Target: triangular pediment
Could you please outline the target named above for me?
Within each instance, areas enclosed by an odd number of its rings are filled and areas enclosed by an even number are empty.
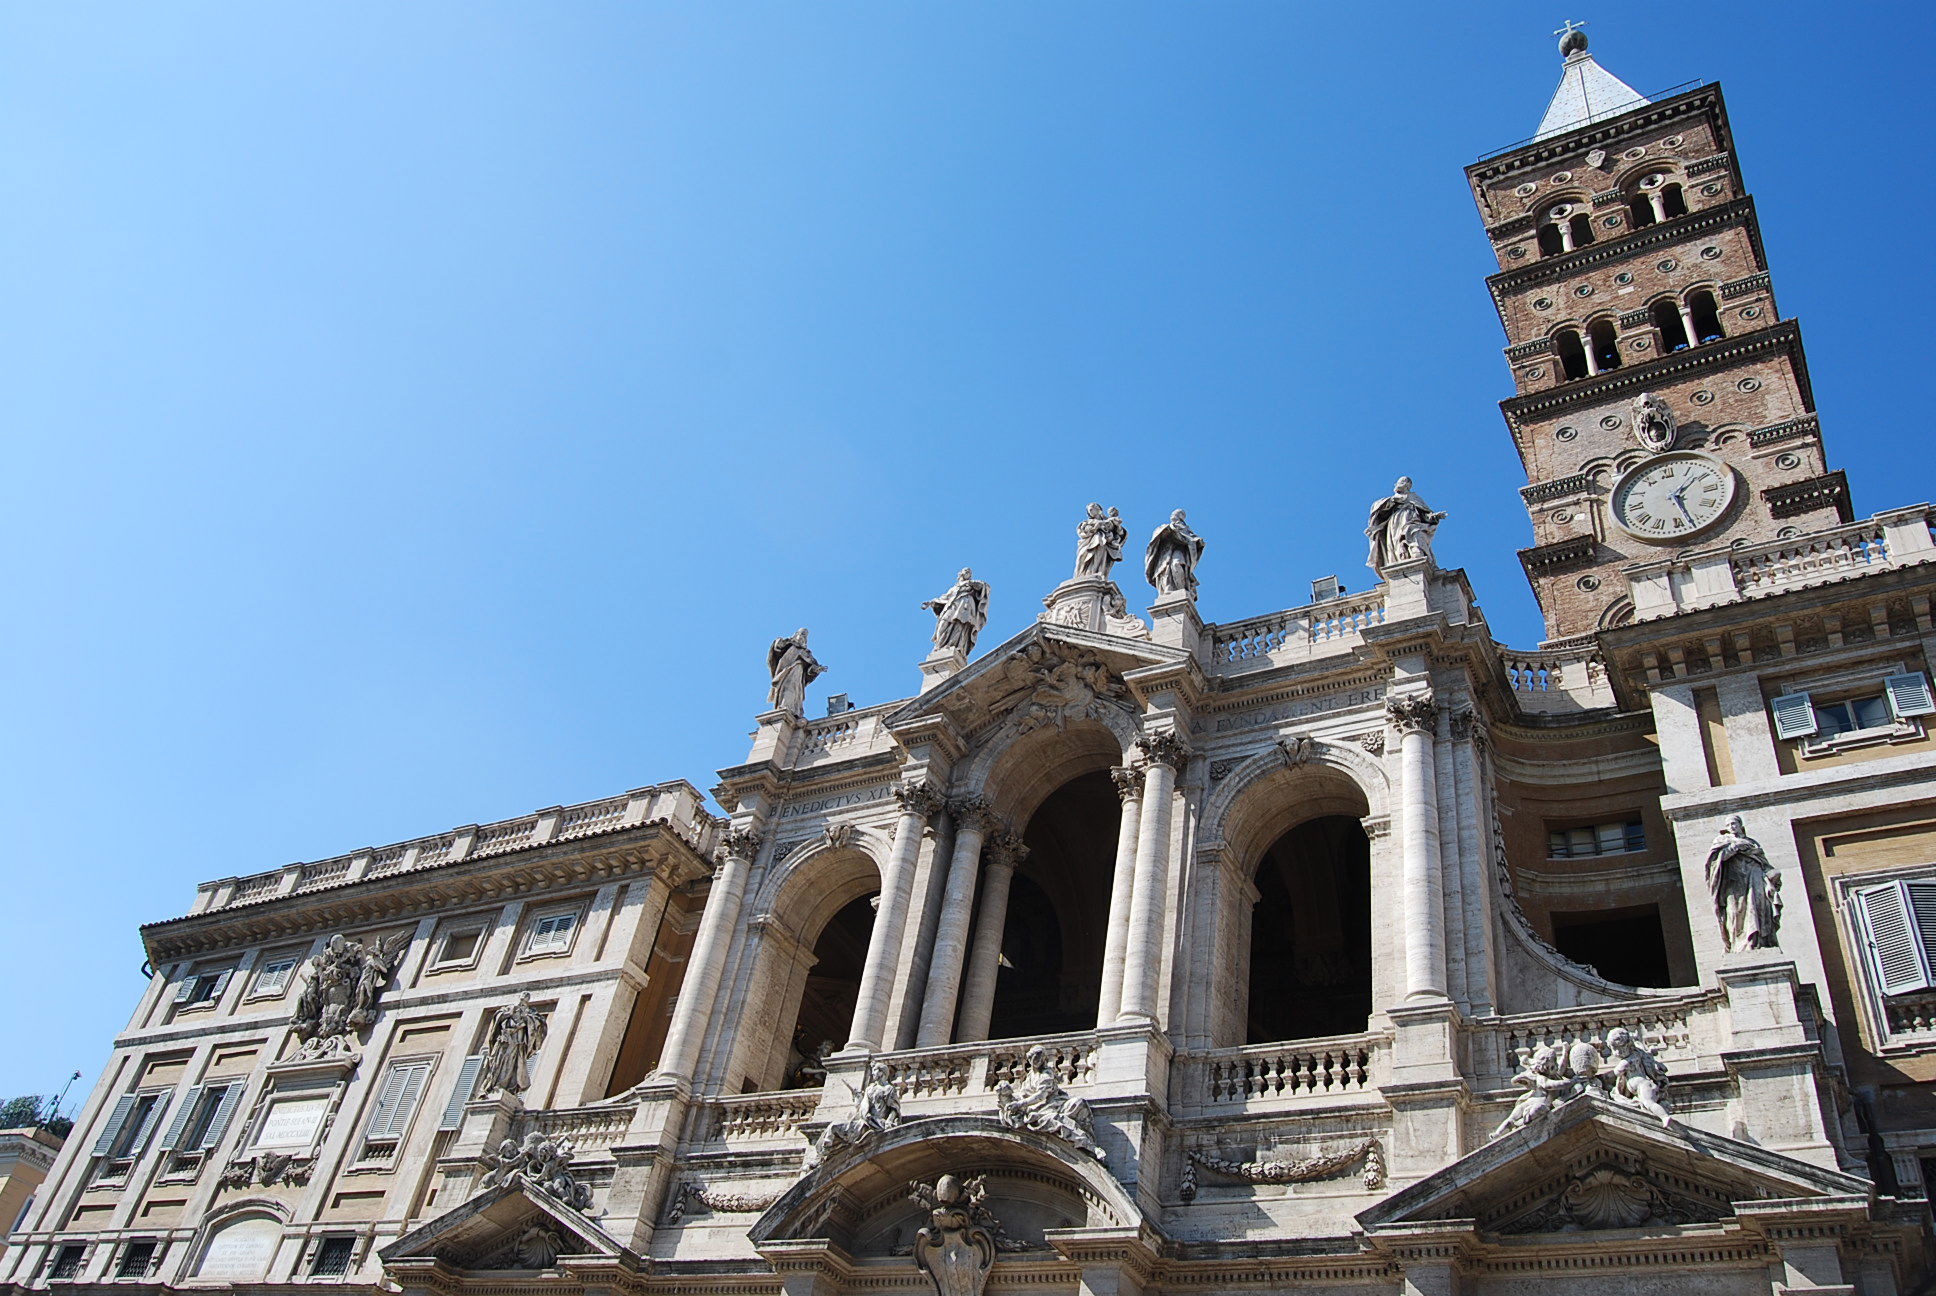
[[[1526,1127],[1473,1152],[1356,1216],[1368,1233],[1469,1219],[1482,1234],[1527,1234],[1622,1228],[1653,1228],[1727,1220],[1741,1203],[1818,1198],[1868,1198],[1869,1182],[1746,1143],[1677,1123],[1666,1127],[1646,1114],[1590,1094],[1565,1105],[1542,1126]]]
[[[525,1181],[492,1187],[398,1239],[378,1253],[387,1267],[428,1261],[458,1271],[543,1271],[566,1261],[615,1263],[635,1268],[639,1259],[592,1220]]]
[[[1056,724],[1091,715],[1097,708],[1114,706],[1134,710],[1122,676],[1142,668],[1185,663],[1191,655],[1184,650],[1098,632],[1037,622],[979,657],[940,684],[928,689],[885,717],[887,728],[898,729],[944,715],[964,735],[973,735],[1018,714],[1023,723]]]

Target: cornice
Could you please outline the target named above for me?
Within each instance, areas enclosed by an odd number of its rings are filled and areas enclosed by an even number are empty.
[[[1668,121],[1707,110],[1715,125],[1717,153],[1733,153],[1733,144],[1720,84],[1710,82],[1658,101],[1646,104],[1622,115],[1547,139],[1522,141],[1491,152],[1464,168],[1469,180],[1475,185],[1564,157],[1596,144],[1603,145]]]

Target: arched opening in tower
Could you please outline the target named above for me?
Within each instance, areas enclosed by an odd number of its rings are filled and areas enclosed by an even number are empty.
[[[1719,340],[1724,336],[1719,316],[1717,303],[1714,294],[1705,290],[1697,290],[1688,296],[1688,312],[1692,321],[1697,340],[1704,343]]]
[[[1049,796],[1029,819],[1022,839],[1029,852],[1011,883],[988,1037],[998,1039],[1090,1029],[1096,1024],[1121,801],[1106,770],[1075,777]]]
[[[825,1075],[817,1071],[818,1058],[839,1048],[848,1040],[874,918],[874,898],[870,894],[847,903],[824,925],[812,948],[812,962],[806,975],[792,1034],[783,1087],[801,1087],[819,1084]]]
[[[1561,381],[1574,380],[1586,377],[1589,371],[1584,346],[1577,329],[1567,328],[1559,331],[1554,338],[1559,362],[1557,367]]]
[[[1681,313],[1675,301],[1670,298],[1654,302],[1650,310],[1661,339],[1661,351],[1666,353],[1685,349],[1690,343]]]
[[[1621,359],[1617,344],[1617,336],[1615,326],[1611,320],[1602,319],[1593,322],[1588,328],[1588,344],[1594,367],[1599,373],[1620,367]]]
[[[1570,218],[1569,224],[1572,246],[1577,249],[1591,244],[1595,241],[1592,229],[1592,217],[1586,213],[1579,213]]]
[[[1254,881],[1259,895],[1252,911],[1246,1042],[1261,1043],[1361,1032],[1367,1028],[1372,998],[1370,868],[1369,844],[1359,819],[1345,815],[1325,815],[1305,821],[1282,835],[1262,856]]]

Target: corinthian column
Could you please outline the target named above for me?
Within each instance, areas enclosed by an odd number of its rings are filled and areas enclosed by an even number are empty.
[[[1446,998],[1447,980],[1443,918],[1443,871],[1440,842],[1434,748],[1438,707],[1428,694],[1387,701],[1387,718],[1400,732],[1400,825],[1403,865],[1402,911],[1405,939],[1406,994],[1409,999]]]
[[[1135,867],[1117,1023],[1124,1024],[1154,1024],[1158,1018],[1157,1003],[1162,969],[1171,840],[1172,808],[1177,772],[1189,755],[1180,738],[1171,734],[1159,734],[1138,740],[1145,757],[1144,788],[1135,854]]]
[[[762,840],[756,832],[736,828],[723,834],[716,852],[717,865],[678,997],[656,1072],[659,1076],[691,1079],[711,1016],[742,905],[747,879]]]
[[[960,990],[983,842],[996,817],[980,798],[969,798],[950,805],[957,824],[953,857],[949,864],[939,923],[936,931],[916,1047],[926,1047],[949,1043]]]
[[[1113,1024],[1119,1012],[1134,883],[1143,773],[1140,768],[1118,767],[1110,771],[1121,801],[1121,808],[1109,906],[1097,1023],[1099,1028]]]
[[[1010,888],[1014,870],[1028,853],[1017,835],[1005,832],[991,842],[974,945],[970,956],[962,1003],[959,1039],[965,1041],[988,1039]]]
[[[882,873],[882,886],[868,946],[847,1051],[872,1052],[881,1048],[888,1005],[911,898],[916,861],[927,819],[941,807],[942,800],[931,788],[919,783],[897,787],[896,795],[902,807],[891,855]]]

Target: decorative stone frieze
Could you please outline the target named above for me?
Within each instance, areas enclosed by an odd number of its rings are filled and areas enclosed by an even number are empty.
[[[1362,1160],[1364,1164],[1363,1183],[1369,1191],[1383,1186],[1385,1174],[1383,1147],[1379,1138],[1371,1137],[1337,1150],[1298,1160],[1262,1159],[1238,1162],[1193,1149],[1185,1153],[1189,1162],[1211,1172],[1252,1184],[1264,1185],[1309,1182],[1336,1176]]]
[[[266,1152],[228,1163],[218,1178],[218,1189],[234,1190],[256,1185],[270,1187],[281,1186],[302,1187],[309,1183],[315,1164],[315,1157],[271,1152]]]

